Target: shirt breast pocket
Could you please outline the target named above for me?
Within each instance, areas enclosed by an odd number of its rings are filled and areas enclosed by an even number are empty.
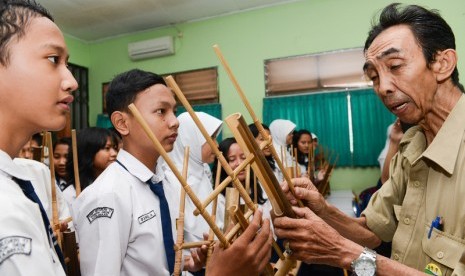
[[[465,240],[451,235],[438,229],[434,228],[433,229],[429,238],[428,237],[431,225],[425,225],[425,232],[423,236],[422,243],[422,247],[424,252],[432,259],[436,262],[444,266],[443,272],[448,271],[452,271],[453,269],[458,263],[465,248]],[[448,273],[444,274],[442,275],[449,275]]]

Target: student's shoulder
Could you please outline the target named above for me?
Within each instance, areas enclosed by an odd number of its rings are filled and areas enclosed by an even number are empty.
[[[44,163],[34,160],[23,158],[14,158],[13,161],[15,164],[21,167],[25,168],[41,170],[48,170],[48,167]]]

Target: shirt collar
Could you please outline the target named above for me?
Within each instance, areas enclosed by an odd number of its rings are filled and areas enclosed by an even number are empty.
[[[404,155],[412,165],[424,157],[434,162],[449,174],[453,174],[455,165],[462,142],[463,137],[465,130],[465,125],[462,120],[465,116],[465,97],[463,94],[446,119],[430,145],[427,147],[426,139],[421,127],[417,126],[413,127],[406,132],[400,144],[400,148]],[[410,146],[405,147],[406,143]]]
[[[0,151],[0,173],[6,176],[6,177],[22,179],[23,180],[28,180],[30,181],[32,177],[31,176],[28,172],[13,162],[12,158],[5,152],[1,150]]]
[[[157,165],[155,169],[156,173],[155,173],[148,168],[141,162],[136,158],[128,152],[122,149],[118,153],[117,160],[123,164],[129,172],[131,174],[143,182],[148,182],[146,181],[151,180],[156,183],[162,181],[164,178],[164,174],[162,169]]]
[[[454,169],[462,142],[465,129],[465,125],[463,121],[465,117],[465,97],[463,94],[448,116],[430,145],[422,155],[441,166],[444,170],[450,174],[454,174]]]

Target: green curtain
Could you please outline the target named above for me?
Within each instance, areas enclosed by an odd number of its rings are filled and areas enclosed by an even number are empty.
[[[304,95],[268,98],[264,98],[263,111],[263,119],[264,123],[269,125],[274,119],[287,119],[292,121],[297,125],[296,129],[306,129],[316,134],[321,145],[334,151],[339,157],[337,164],[340,166],[346,166],[350,165],[351,157],[349,143],[349,128],[348,117],[347,92],[336,92],[334,93],[316,93]]]
[[[377,159],[379,154],[384,147],[386,139],[386,132],[388,125],[395,121],[395,116],[386,108],[372,89],[367,89],[358,91],[351,92],[351,101],[353,133],[353,144],[354,148],[353,157],[353,164],[357,166],[367,166],[378,165]]]
[[[304,95],[265,98],[263,106],[263,122],[269,125],[274,119],[288,119],[297,124],[296,129],[306,129],[314,133],[318,136],[320,144],[334,151],[338,156],[337,166],[378,166],[377,158],[385,144],[387,126],[395,120],[395,116],[387,110],[371,88],[339,92],[321,93],[315,93]],[[348,109],[348,95],[350,95],[350,102],[352,118],[353,152],[351,154],[350,147]]]
[[[223,120],[222,117],[222,107],[220,103],[213,103],[215,104],[211,104],[193,105],[192,107],[195,111],[204,112],[208,114],[221,120]],[[181,105],[178,105],[176,114],[177,116],[186,111],[185,107]],[[222,132],[218,135],[217,140],[220,141],[222,140]]]

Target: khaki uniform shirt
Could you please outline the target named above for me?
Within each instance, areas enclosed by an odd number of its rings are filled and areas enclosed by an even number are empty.
[[[391,258],[423,272],[427,266],[441,269],[442,275],[451,275],[465,249],[465,114],[465,96],[462,95],[434,139],[431,144],[427,146],[425,137],[420,127],[414,127],[406,132],[400,144],[399,151],[390,164],[391,177],[372,198],[364,213],[369,228],[384,241],[392,241],[392,251]],[[428,238],[432,222],[437,216],[441,216],[443,222],[440,229],[433,229]]]

